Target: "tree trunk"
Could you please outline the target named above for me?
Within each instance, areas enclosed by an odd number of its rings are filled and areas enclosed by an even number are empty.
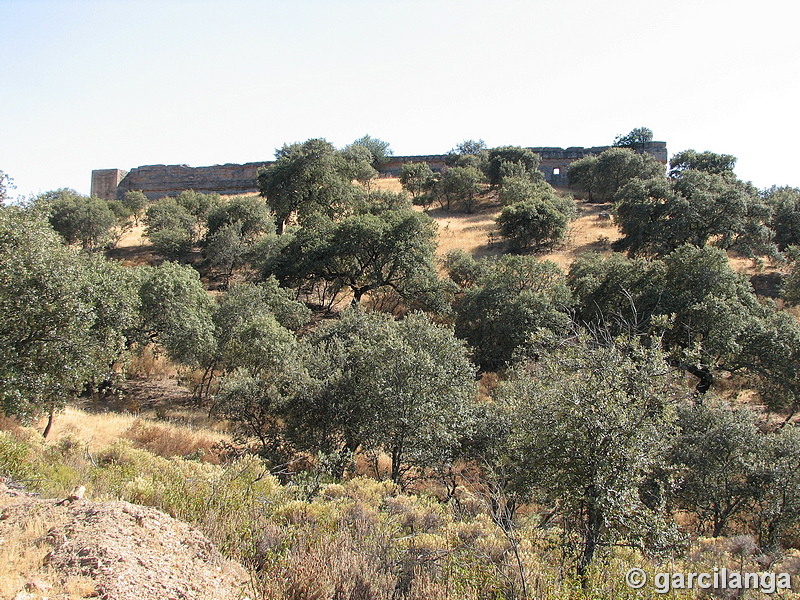
[[[48,421],[46,426],[43,432],[43,438],[46,440],[50,432],[54,423],[55,415],[55,406],[51,406],[50,411],[48,417]]]
[[[340,461],[334,468],[332,474],[336,479],[341,479],[343,478],[346,466],[346,459],[348,456],[353,456],[360,446],[360,442],[348,441],[344,445],[340,451]]]
[[[708,391],[713,383],[714,379],[713,375],[708,367],[698,368],[688,364],[685,369],[691,374],[700,380],[695,389],[697,394],[702,395]]]
[[[401,475],[401,463],[400,459],[402,454],[402,448],[396,445],[392,450],[391,456],[392,460],[391,474],[391,478],[394,483],[399,484]]]
[[[577,566],[577,574],[581,582],[582,589],[585,591],[589,589],[589,583],[588,570],[591,563],[599,541],[602,522],[602,515],[598,506],[594,486],[590,486],[587,490],[587,517],[584,527],[584,544],[582,553]]]

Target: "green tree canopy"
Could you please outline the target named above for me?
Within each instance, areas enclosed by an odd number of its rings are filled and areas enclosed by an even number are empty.
[[[613,146],[634,149],[640,149],[647,143],[653,141],[653,132],[649,128],[643,127],[639,127],[624,135],[619,135],[614,139]]]
[[[589,194],[589,200],[593,202],[608,202],[614,200],[618,190],[629,181],[639,179],[647,179],[664,176],[664,166],[649,154],[635,152],[629,148],[624,148],[611,148],[596,156],[588,156],[574,161],[570,166],[568,172],[570,186]]]
[[[282,462],[287,459],[289,450],[285,433],[287,416],[297,395],[309,393],[303,358],[295,334],[285,326],[299,327],[308,320],[310,312],[306,307],[288,297],[289,290],[278,288],[276,280],[271,279],[261,285],[238,284],[223,296],[214,315],[216,350],[213,361],[206,365],[208,389],[215,371],[222,371],[223,378],[214,402],[214,412],[236,424],[235,433],[245,441],[255,438],[260,442],[260,454],[273,461]]]
[[[196,220],[188,210],[173,198],[163,198],[150,205],[147,209],[144,221],[145,225],[145,234],[150,240],[157,252],[169,259],[177,259],[189,252],[193,246],[196,239]]]
[[[539,171],[540,157],[529,149],[516,146],[504,146],[488,150],[488,161],[486,174],[490,184],[494,186],[499,185],[504,177],[510,175],[525,175],[534,180],[543,180],[545,176]]]
[[[781,292],[782,297],[790,304],[796,304],[800,303],[800,246],[791,246],[787,248],[788,262],[792,267],[790,272],[784,279]]]
[[[221,196],[216,193],[204,193],[193,190],[184,190],[175,198],[176,202],[195,218],[197,226],[206,223],[211,213],[215,211],[222,202]]]
[[[351,145],[345,146],[345,150],[352,150],[357,147],[364,148],[368,151],[371,157],[370,165],[376,170],[379,170],[382,165],[388,162],[393,153],[389,143],[369,135],[366,135],[354,141]]]
[[[619,247],[634,255],[639,254],[657,256],[664,255],[687,243],[700,247],[711,244],[724,249],[733,249],[747,256],[772,255],[776,252],[768,226],[773,212],[752,185],[741,182],[729,171],[720,173],[692,168],[678,171],[671,178],[632,179],[618,190],[614,209],[615,217],[625,237],[619,243]]]
[[[378,172],[373,165],[374,158],[370,151],[366,146],[358,145],[350,145],[343,149],[341,153],[347,162],[350,178],[359,182],[369,193],[371,186],[373,180],[378,177]]]
[[[476,168],[485,174],[488,170],[489,152],[484,140],[465,140],[449,151],[445,158],[445,163],[449,166],[468,167],[472,167]]]
[[[678,412],[680,433],[670,449],[669,462],[676,472],[673,496],[677,507],[697,517],[703,532],[717,538],[724,533],[728,523],[754,507],[754,502],[764,494],[767,481],[765,475],[766,441],[756,426],[756,415],[747,407],[735,408],[723,402],[711,401],[696,405],[681,405]]]
[[[516,465],[514,486],[532,488],[534,497],[541,505],[557,507],[573,546],[577,574],[586,586],[588,569],[597,554],[618,540],[659,548],[669,533],[658,502],[646,504],[641,493],[651,474],[664,461],[673,433],[675,390],[670,369],[657,346],[644,347],[635,339],[593,338],[580,334],[570,340],[557,344],[557,351],[539,353],[538,361],[517,367],[497,395],[499,404],[508,415],[505,456]]]
[[[453,249],[446,254],[443,264],[449,278],[460,288],[466,288],[473,287],[488,268],[490,268],[486,261],[477,261],[469,254],[461,249]]]
[[[18,415],[25,421],[49,412],[51,416],[45,435],[49,430],[55,412],[82,390],[85,384],[110,377],[113,364],[125,350],[128,331],[133,327],[137,304],[133,272],[101,258],[78,255],[75,250],[62,244],[57,234],[42,220],[28,212],[14,208],[0,209],[0,377],[0,406],[6,415]]]
[[[436,223],[425,215],[409,210],[394,211],[390,210],[377,214],[364,214],[354,215],[337,222],[321,215],[308,219],[305,227],[296,232],[291,240],[265,267],[266,274],[275,274],[282,283],[291,287],[315,286],[321,283],[332,284],[329,293],[336,295],[343,289],[353,294],[353,303],[360,303],[365,293],[388,287],[409,301],[427,299],[438,290],[439,284],[434,262]]]
[[[534,181],[526,176],[505,176],[502,181],[498,194],[499,201],[505,206],[534,199],[538,199],[547,196],[555,196],[555,191],[550,185],[540,181]]]
[[[207,220],[204,253],[213,266],[221,269],[225,278],[224,284],[227,287],[234,270],[240,268],[250,259],[251,251],[262,235],[269,233],[274,236],[275,225],[264,199],[259,196],[240,196],[219,204],[208,216]]]
[[[529,249],[536,251],[551,247],[565,237],[570,220],[568,215],[563,212],[553,203],[543,199],[532,199],[515,203],[504,207],[497,221],[501,235],[509,240],[509,249],[513,252],[523,252]]]
[[[474,198],[479,193],[482,174],[474,167],[452,167],[444,171],[434,187],[444,208],[449,211],[453,202],[463,202],[466,212],[471,213],[474,209]]]
[[[0,169],[0,204],[8,199],[8,190],[14,188],[13,179]]]
[[[477,140],[469,139],[457,144],[455,148],[451,152],[451,154],[456,154],[461,156],[466,155],[477,155],[488,149],[486,143],[481,139]]]
[[[763,192],[764,200],[773,213],[769,225],[770,229],[774,232],[774,240],[780,252],[793,245],[800,245],[800,189],[788,187],[774,187]]]
[[[797,376],[800,357],[800,326],[789,316],[757,301],[747,278],[733,271],[724,252],[713,248],[702,248],[686,245],[660,260],[630,259],[617,255],[607,258],[592,256],[580,258],[571,267],[568,280],[575,302],[575,317],[580,322],[601,323],[615,331],[637,335],[654,334],[660,338],[673,363],[698,377],[697,392],[706,392],[712,384],[715,371],[746,373],[754,377],[764,399],[774,408],[789,407],[795,409],[800,395],[800,383]]]
[[[770,435],[761,447],[767,446],[766,490],[758,497],[756,507],[753,512],[757,522],[760,548],[773,549],[786,546],[800,520],[800,472],[796,467],[800,458],[800,430],[796,426],[782,428]]]
[[[117,221],[116,217],[106,201],[95,197],[85,197],[70,189],[62,189],[47,195],[47,201],[50,223],[54,230],[61,234],[68,244],[79,243],[84,249],[94,249],[105,245],[111,240],[110,231]]]
[[[737,159],[731,155],[714,153],[709,151],[700,152],[690,149],[678,153],[671,158],[670,163],[670,175],[674,177],[680,175],[683,171],[695,170],[710,174],[723,175],[732,176]]]
[[[704,357],[698,360],[708,368],[739,350],[737,339],[750,324],[750,316],[761,316],[764,312],[753,294],[748,279],[732,270],[724,252],[711,248],[700,249],[686,244],[661,260],[652,261],[627,259],[617,255],[606,259],[589,256],[575,262],[569,272],[568,280],[574,296],[578,319],[585,322],[603,322],[609,325],[616,323],[622,328],[657,333],[657,329],[665,327],[663,340],[669,350],[676,350],[675,360],[680,360],[680,351],[701,348]]]
[[[310,337],[308,369],[325,383],[317,396],[300,403],[297,408],[298,430],[314,448],[330,451],[342,448],[353,452],[360,448],[385,451],[391,458],[391,478],[398,483],[409,467],[429,468],[459,442],[459,437],[469,430],[472,403],[476,389],[473,367],[462,342],[455,338],[451,329],[433,323],[424,315],[415,312],[399,322],[381,313],[366,313],[351,308],[339,321],[321,328]]]
[[[358,199],[354,207],[355,214],[380,214],[386,211],[413,210],[413,204],[409,195],[405,190],[398,192],[387,190],[379,190],[372,191]]]
[[[122,202],[128,209],[135,220],[137,227],[142,214],[149,203],[147,196],[141,190],[132,190],[125,193]]]
[[[145,269],[142,274],[139,294],[141,301],[141,321],[139,326],[146,339],[159,343],[173,361],[192,367],[196,367],[206,363],[215,351],[214,327],[212,319],[214,304],[204,288],[196,271],[190,267],[167,261],[157,267]]]
[[[401,167],[399,175],[399,180],[404,189],[411,193],[415,200],[432,189],[434,182],[434,175],[428,163],[420,162],[412,162],[410,163],[404,163]]]
[[[357,192],[353,185],[350,165],[343,155],[324,139],[310,139],[305,142],[286,145],[276,151],[276,162],[258,172],[258,184],[261,195],[265,197],[275,216],[278,233],[282,233],[287,220],[296,213],[301,220],[316,212],[320,212],[330,217],[337,215],[350,206]]]
[[[512,360],[515,350],[529,346],[532,336],[540,330],[546,330],[558,334],[564,333],[569,326],[570,320],[567,314],[569,294],[564,275],[555,264],[548,261],[538,261],[534,257],[506,255],[494,261],[486,261],[474,286],[465,289],[462,296],[454,305],[456,335],[466,340],[473,350],[475,362],[485,371],[493,371],[503,368]]]
[[[268,206],[263,198],[258,196],[237,196],[214,207],[208,215],[206,223],[208,234],[212,235],[225,225],[239,224],[242,235],[248,238],[254,238],[261,234],[274,230],[274,222],[269,212]]]

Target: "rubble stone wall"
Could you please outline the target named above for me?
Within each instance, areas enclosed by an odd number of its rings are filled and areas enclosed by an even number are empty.
[[[136,167],[128,172],[118,169],[96,170],[92,172],[92,194],[107,199],[121,199],[128,190],[141,190],[152,200],[167,196],[176,196],[182,191],[186,190],[227,195],[253,193],[258,193],[256,181],[258,168],[270,165],[269,161],[241,164],[229,164],[200,167],[191,167],[187,165],[153,165]],[[552,147],[531,147],[541,158],[540,168],[551,185],[567,186],[567,172],[570,164],[575,160],[607,150],[609,146],[587,148],[581,147],[560,148]],[[427,162],[433,171],[438,172],[446,166],[447,155],[418,155],[414,156],[394,156],[379,170],[382,177],[397,177],[403,164],[411,162]],[[643,150],[661,162],[666,164],[668,156],[665,142],[651,142],[644,145]]]

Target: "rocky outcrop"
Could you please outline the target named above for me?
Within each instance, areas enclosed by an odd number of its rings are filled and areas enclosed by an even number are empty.
[[[37,549],[46,546],[48,550],[38,578],[25,585],[28,590],[52,589],[59,584],[57,580],[47,582],[48,575],[54,573],[60,578],[79,577],[91,582],[95,589],[92,595],[117,600],[162,600],[172,598],[203,600],[237,600],[244,598],[248,575],[241,566],[224,558],[204,535],[196,529],[154,509],[119,501],[94,502],[72,497],[61,500],[43,500],[8,486],[0,480],[0,539],[19,539],[23,532],[42,530],[44,534],[30,541]],[[23,591],[23,597],[40,597]]]

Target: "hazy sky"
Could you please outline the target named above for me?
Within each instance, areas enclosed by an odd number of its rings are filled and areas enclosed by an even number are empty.
[[[367,133],[389,142],[395,154],[444,153],[463,139],[482,138],[490,145],[585,146],[610,144],[615,136],[645,125],[674,152],[689,148],[737,155],[737,175],[760,186],[800,184],[796,149],[800,143],[800,120],[796,114],[800,88],[800,56],[793,3],[781,1],[697,0],[549,0],[443,0],[239,1],[223,0],[96,1],[0,0],[0,168],[16,180],[15,196],[68,186],[88,194],[91,170],[165,163],[197,166],[271,159],[276,146],[321,136],[340,147]]]

